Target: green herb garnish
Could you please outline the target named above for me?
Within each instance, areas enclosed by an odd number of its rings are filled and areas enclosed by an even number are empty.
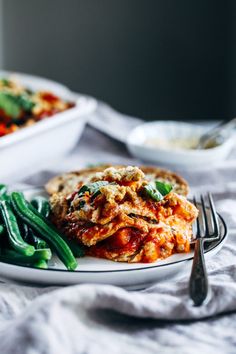
[[[8,92],[0,92],[0,107],[6,114],[12,118],[18,118],[20,115],[22,110],[27,111],[31,111],[32,107],[33,108],[34,104],[29,98],[26,94],[16,95],[14,95]]]
[[[31,111],[35,104],[29,99],[28,95],[24,94],[22,94],[18,96],[17,95],[16,99],[18,103],[22,108],[23,110],[28,112]]]
[[[170,192],[173,188],[173,186],[169,183],[157,181],[155,181],[155,185],[157,190],[164,196],[170,193]]]
[[[155,181],[155,186],[152,185],[154,184],[149,184],[143,187],[146,193],[146,194],[154,200],[157,201],[161,201],[164,197],[165,195],[169,194],[172,189],[173,188],[171,184],[158,181]]]
[[[100,189],[101,187],[109,184],[109,182],[105,181],[99,181],[87,185],[83,185],[78,192],[78,196],[80,197],[84,195],[86,191],[90,193],[94,199],[99,193],[100,195]]]
[[[8,79],[2,78],[4,79],[1,79],[2,84],[5,86],[9,86],[10,82]]]
[[[21,111],[21,107],[19,105],[16,101],[14,96],[9,93],[5,92],[0,92],[0,107],[6,114],[7,115],[13,118],[16,118],[20,115]]]

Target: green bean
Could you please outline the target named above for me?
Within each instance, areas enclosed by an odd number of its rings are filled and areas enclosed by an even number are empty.
[[[0,196],[0,200],[6,201],[10,202],[10,198],[8,194],[4,194]]]
[[[11,201],[15,211],[20,219],[33,229],[36,232],[54,249],[56,253],[63,263],[64,263],[68,270],[74,270],[77,266],[77,262],[73,255],[73,254],[66,242],[62,238],[58,232],[57,232],[51,227],[46,223],[40,214],[35,212],[33,207],[29,207],[22,193],[17,192],[13,192],[11,195]]]
[[[35,235],[34,231],[26,224],[24,223],[20,223],[21,229],[20,227],[23,237],[23,239],[28,243],[32,245],[37,249],[39,249],[48,248],[47,243],[39,237]]]
[[[84,248],[74,241],[73,240],[69,240],[67,237],[60,233],[60,237],[67,243],[72,252],[75,257],[83,257],[85,253],[84,250]],[[49,220],[39,213],[31,204],[27,202],[27,204],[30,210],[43,219],[44,222],[50,227],[54,229],[54,231],[58,233],[58,231],[53,224],[50,223]]]
[[[40,260],[36,262],[32,265],[36,268],[44,269],[48,269],[48,265],[46,261],[44,260]]]
[[[0,184],[0,196],[1,196],[7,193],[7,186],[4,184]]]
[[[42,239],[39,237],[35,235],[34,231],[30,228],[29,228],[28,232],[29,242],[33,244],[37,250],[38,249],[48,248],[48,246],[46,242]]]
[[[0,224],[0,236],[4,231],[4,226]]]
[[[4,184],[0,184],[0,200],[5,200],[9,201],[9,196],[7,194],[7,186]]]
[[[33,205],[36,210],[43,216],[47,218],[49,216],[50,210],[50,205],[47,199],[43,197],[39,196],[37,196],[31,201],[31,205]],[[46,242],[36,235],[35,235],[33,230],[29,228],[29,233],[28,231],[29,236],[36,248],[46,248],[48,247]]]
[[[31,201],[32,206],[42,215],[47,218],[49,216],[50,212],[50,205],[47,199],[41,196],[34,197]]]
[[[22,224],[22,230],[24,237],[23,237],[25,241],[31,244],[37,249],[43,248],[47,248],[48,246],[46,242],[36,235],[35,234],[33,230],[25,224]],[[40,214],[46,217],[48,217],[50,210],[50,206],[47,199],[43,197],[39,196],[36,196],[31,202],[31,203]]]
[[[31,256],[25,256],[21,254],[20,254],[14,250],[10,249],[5,249],[1,251],[0,257],[6,257],[20,261],[23,263],[27,263],[27,262],[31,263],[35,262],[39,260],[50,260],[52,256],[52,253],[50,249],[48,247],[47,249],[43,249],[35,250],[35,253]]]
[[[71,250],[74,256],[80,258],[84,256],[85,255],[85,251],[83,247],[76,243],[75,241],[67,239],[67,237],[66,237],[62,234],[60,234],[60,235],[66,243],[67,243]]]
[[[30,244],[32,244],[36,249],[47,248],[48,246],[46,242],[36,235],[32,229],[27,225],[23,223],[21,223],[21,227],[23,235],[24,240]],[[31,202],[35,207],[38,211],[38,212],[46,217],[48,216],[50,211],[50,207],[48,202],[46,198],[39,196],[34,198]]]
[[[0,255],[0,261],[15,264],[24,265],[41,268],[47,268],[47,261],[51,259],[52,254],[50,249],[36,250],[34,254],[31,256],[25,256],[18,253],[13,250],[9,250],[5,249]]]
[[[12,247],[21,254],[25,255],[26,256],[30,256],[34,254],[35,250],[35,248],[31,245],[25,242],[21,236],[18,224],[15,216],[11,208],[10,204],[6,201],[4,201],[0,200],[0,213],[5,226],[7,231],[9,241]]]

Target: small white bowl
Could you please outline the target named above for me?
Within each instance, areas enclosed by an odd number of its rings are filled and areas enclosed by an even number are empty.
[[[147,139],[158,139],[162,140],[185,139],[198,138],[206,132],[208,128],[204,126],[181,122],[169,121],[154,121],[156,122],[145,123],[133,129],[128,136],[127,141],[127,147],[131,154],[138,158],[151,162],[195,167],[196,166],[203,166],[214,165],[225,159],[232,149],[235,141],[235,135],[228,138],[224,143],[213,148],[202,150],[188,149],[167,147],[163,147],[146,145]]]

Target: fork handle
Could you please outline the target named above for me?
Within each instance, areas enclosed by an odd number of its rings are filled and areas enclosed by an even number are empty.
[[[194,251],[194,256],[191,273],[189,285],[189,290],[190,296],[196,306],[198,306],[202,305],[208,294],[209,288],[208,279],[205,262],[204,255],[204,241],[201,237],[196,240]]]

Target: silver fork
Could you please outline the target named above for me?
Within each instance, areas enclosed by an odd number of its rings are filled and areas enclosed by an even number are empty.
[[[206,199],[202,194],[200,197],[200,203],[197,203],[196,198],[193,198],[193,202],[199,210],[199,215],[196,221],[196,238],[194,252],[194,256],[191,273],[189,284],[189,293],[191,298],[196,306],[201,306],[206,299],[209,292],[209,285],[205,262],[204,255],[204,244],[206,241],[210,242],[218,240],[220,236],[219,229],[218,218],[212,197],[212,196],[209,192]]]

